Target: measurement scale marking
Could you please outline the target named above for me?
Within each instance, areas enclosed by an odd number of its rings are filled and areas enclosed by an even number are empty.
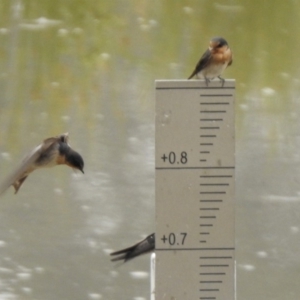
[[[224,110],[220,111],[214,110],[210,110],[212,111],[200,111],[200,113],[225,113],[228,111]]]
[[[229,184],[227,183],[216,183],[212,184],[200,184],[200,186],[229,186]]]
[[[215,297],[201,297],[198,299],[203,300],[214,300],[217,298]]]
[[[215,291],[219,291],[219,289],[200,289],[200,291],[209,291],[207,292]]]
[[[230,94],[200,94],[200,97],[231,97],[234,95]]]
[[[219,178],[232,178],[233,175],[226,175],[228,174],[224,175],[200,175],[199,178],[205,178],[205,181],[200,183],[199,184],[200,187],[212,187],[223,186],[227,187],[231,184],[227,183],[217,182],[211,183],[210,179]],[[201,195],[206,194],[226,194],[226,191],[209,191],[205,190],[200,192]],[[216,216],[206,216],[200,215],[199,218],[203,220],[204,219],[216,219]],[[213,208],[209,207],[211,208],[200,208],[200,211],[206,211],[221,210],[218,208]],[[214,265],[210,264],[212,265],[201,265],[199,266],[206,267],[216,267],[221,266],[225,267],[226,266],[228,267],[229,265]],[[205,232],[201,231],[199,236],[207,236],[207,238],[210,234],[210,232]],[[203,244],[207,243],[207,240],[200,240],[199,243]],[[200,229],[201,227],[203,228],[202,224],[200,224]],[[200,199],[200,203],[205,203],[201,201]],[[217,200],[215,199],[210,199],[213,200]],[[228,177],[226,176],[231,176],[231,177]],[[218,177],[216,177],[214,176],[218,176]],[[210,177],[205,177],[208,176]],[[225,176],[227,177],[223,177],[224,176]],[[208,181],[209,183],[206,182]],[[211,227],[213,226],[208,226]]]
[[[200,127],[200,129],[209,130],[219,129],[221,128],[217,126],[213,127],[213,126],[208,127],[210,126],[206,127]]]
[[[230,175],[200,175],[200,178],[231,178],[234,176]]]
[[[224,281],[220,280],[213,280],[215,281],[211,280],[213,281],[200,281],[199,283],[209,284],[212,283],[221,283]]]
[[[231,259],[234,257],[230,256],[203,256],[201,257],[200,255],[200,259]]]
[[[231,103],[229,102],[200,102],[200,105],[228,105]]]
[[[155,251],[208,251],[206,250],[213,251],[222,251],[235,250],[235,248],[234,247],[226,248],[211,248],[196,247],[192,248],[155,248]]]
[[[235,89],[235,87],[202,87],[198,86],[200,87],[156,87],[156,90],[178,90],[182,89],[197,90],[210,90],[212,89],[217,90],[221,90],[223,91],[229,89]],[[203,95],[199,95],[202,96],[210,96],[205,94]]]
[[[210,192],[206,191],[208,192],[204,191],[206,192],[200,192],[200,194],[226,194],[226,192],[224,191],[216,191]]]
[[[209,276],[214,275],[222,275],[220,276],[225,275],[227,274],[225,272],[221,272],[215,273],[209,272],[207,273],[200,273],[199,275]]]
[[[206,211],[213,210],[219,210],[219,208],[200,208],[200,210],[208,210]]]
[[[205,199],[201,200],[200,198],[200,202],[223,202],[223,200],[215,200],[213,199],[214,200],[209,199],[205,200],[207,199],[203,200]]]
[[[204,167],[157,167],[154,169],[159,170],[181,170],[179,169],[186,170],[191,170],[208,169],[217,169],[215,170],[224,169],[235,169],[235,167],[233,166],[216,167],[210,166],[206,166]]]
[[[200,119],[200,121],[223,121],[223,119],[221,118],[207,118],[203,119]]]
[[[229,267],[229,265],[200,265],[200,267]]]

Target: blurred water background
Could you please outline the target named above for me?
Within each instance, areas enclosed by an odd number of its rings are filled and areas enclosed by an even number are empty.
[[[300,79],[300,2],[293,0],[230,0],[186,0],[178,1],[148,0],[92,0],[78,1],[1,0],[0,8],[0,180],[4,179],[28,151],[47,137],[69,132],[71,146],[84,156],[86,167],[83,176],[66,167],[38,171],[29,177],[16,196],[11,188],[0,200],[0,300],[46,300],[123,299],[144,300],[149,299],[149,254],[119,267],[110,262],[109,252],[130,245],[154,230],[154,79],[183,79],[188,77],[213,36],[224,36],[234,52],[234,64],[224,72],[224,78],[235,78],[237,83],[236,112],[236,142],[237,184],[236,211],[237,299],[249,300],[299,299],[300,257],[300,152]]]

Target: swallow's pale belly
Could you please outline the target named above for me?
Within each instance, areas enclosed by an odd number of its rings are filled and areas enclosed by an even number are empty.
[[[197,77],[200,78],[205,78],[212,79],[221,75],[222,73],[226,68],[228,64],[229,63],[221,63],[219,64],[215,64],[208,66],[202,70],[198,73],[197,72]]]

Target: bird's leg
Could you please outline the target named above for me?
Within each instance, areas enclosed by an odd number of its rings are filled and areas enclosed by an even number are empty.
[[[222,88],[223,88],[225,81],[225,79],[224,79],[220,76],[217,77],[221,80],[222,84]]]
[[[210,81],[206,76],[204,76],[206,84],[207,88]]]

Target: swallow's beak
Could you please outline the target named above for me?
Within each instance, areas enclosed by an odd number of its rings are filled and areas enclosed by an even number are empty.
[[[72,168],[75,173],[77,173],[78,170],[84,174],[84,170],[83,169],[75,168],[74,167]]]

